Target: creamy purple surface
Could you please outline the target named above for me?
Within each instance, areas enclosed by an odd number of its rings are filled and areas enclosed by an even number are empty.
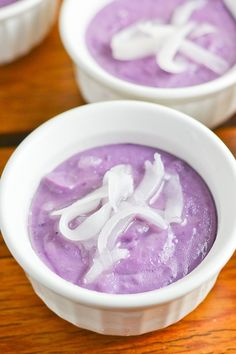
[[[213,245],[216,236],[217,224],[217,218],[215,205],[208,187],[202,179],[188,164],[172,155],[159,150],[166,172],[178,174],[183,193],[184,206],[182,215],[184,222],[180,224],[171,224],[174,237],[170,242],[167,231],[154,227],[144,220],[136,218],[131,225],[118,239],[119,247],[129,250],[129,257],[118,262],[108,270],[102,273],[96,280],[89,284],[85,284],[84,277],[91,266],[96,248],[96,244],[90,249],[86,248],[82,242],[68,240],[60,233],[58,225],[59,218],[51,215],[53,211],[67,206],[101,186],[104,174],[112,167],[121,164],[131,164],[135,185],[138,185],[144,174],[144,162],[148,160],[152,161],[156,149],[144,146],[128,144],[120,144],[100,147],[82,152],[66,160],[53,171],[43,178],[33,198],[29,220],[29,231],[32,245],[37,254],[50,269],[63,278],[79,286],[102,292],[113,293],[138,293],[160,288],[178,280],[193,270],[205,257]],[[166,198],[161,194],[159,199],[153,204],[153,208],[162,209]]]
[[[89,51],[97,63],[106,71],[112,75],[126,81],[145,86],[165,88],[177,88],[198,85],[215,79],[220,76],[206,67],[183,57],[183,55],[179,53],[176,58],[188,62],[188,70],[178,74],[171,74],[162,70],[157,64],[154,56],[133,60],[124,61],[116,60],[112,57],[111,44],[112,37],[121,30],[141,20],[162,20],[167,24],[176,7],[187,2],[186,0],[166,0],[163,7],[163,0],[116,0],[109,4],[97,13],[95,17],[91,20],[86,33],[86,42]],[[236,22],[225,6],[222,0],[207,0],[206,5],[202,8],[195,11],[191,17],[191,21],[196,21],[200,26],[206,22],[216,28],[216,32],[193,39],[193,42],[222,58],[228,63],[229,68],[236,64]]]
[[[4,7],[8,5],[10,5],[19,1],[21,0],[0,0],[0,7]]]

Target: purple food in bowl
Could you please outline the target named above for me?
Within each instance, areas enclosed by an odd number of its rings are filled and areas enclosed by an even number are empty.
[[[0,214],[1,232],[10,251],[26,273],[36,293],[53,312],[76,326],[104,334],[123,335],[138,335],[165,327],[178,321],[196,308],[205,298],[214,285],[219,273],[232,255],[236,247],[236,222],[235,218],[236,200],[236,174],[235,159],[226,147],[215,134],[198,122],[179,112],[155,104],[133,101],[116,101],[83,106],[64,113],[39,127],[18,147],[8,163],[1,178],[0,191]],[[146,189],[147,179],[142,188],[141,198],[134,198],[138,205],[133,205],[133,198],[139,187],[133,174],[134,185],[132,189],[132,175],[129,174],[130,168],[117,165],[112,168],[103,180],[104,186],[98,191],[102,176],[95,178],[99,183],[92,192],[83,190],[85,194],[81,200],[72,200],[76,203],[83,201],[82,215],[75,214],[76,219],[70,223],[73,210],[69,210],[69,219],[66,208],[71,206],[71,201],[61,209],[59,204],[53,207],[48,203],[44,204],[45,216],[51,209],[52,223],[59,221],[59,215],[66,216],[66,223],[60,222],[65,237],[78,242],[76,231],[87,222],[92,232],[102,219],[93,216],[101,209],[105,212],[105,222],[107,215],[107,188],[110,180],[121,186],[122,193],[114,194],[117,189],[111,188],[114,204],[118,212],[124,212],[128,202],[135,208],[135,213],[155,227],[155,232],[161,233],[160,229],[167,230],[163,217],[169,215],[172,221],[173,212],[169,213],[165,203],[154,212],[151,199],[149,209],[145,206],[144,201],[153,189],[153,175],[158,177],[163,184],[163,193],[170,196],[173,188],[166,188],[164,184],[174,180],[168,174],[169,165],[165,161],[167,155],[163,154],[164,168],[166,165],[167,173],[163,178],[163,168],[155,170],[154,166],[161,166],[159,152],[163,151],[185,162],[175,165],[174,171],[179,171],[181,181],[181,165],[194,170],[193,174],[208,196],[208,211],[212,210],[215,218],[214,205],[217,213],[217,226],[216,237],[212,236],[205,258],[187,275],[159,289],[131,294],[114,294],[88,289],[63,279],[43,261],[36,248],[32,246],[32,236],[29,231],[29,215],[34,196],[42,180],[53,189],[59,191],[63,182],[64,191],[76,186],[77,181],[72,175],[67,182],[63,175],[59,177],[57,167],[77,154],[84,154],[90,150],[118,144],[129,144],[147,147],[144,165],[137,176],[145,178],[146,170],[153,173],[148,174],[148,189]],[[105,244],[112,245],[114,240],[105,233],[98,244],[101,252]],[[180,183],[176,183],[175,194],[182,195],[180,185],[184,189],[184,180]],[[153,238],[145,246],[146,251],[153,246],[157,238]],[[89,214],[87,220],[81,220],[85,205]],[[94,199],[95,195],[100,197],[105,209],[100,208],[100,204]],[[72,251],[74,244],[66,249],[76,258],[76,250]],[[84,167],[91,159],[79,161],[80,168]],[[119,254],[125,259],[128,255],[127,251],[120,249]],[[132,167],[139,160],[137,152],[131,162]],[[129,180],[129,189],[124,188],[123,180]],[[181,203],[177,203],[175,209],[182,210]],[[92,163],[98,166],[99,160],[93,159]],[[51,253],[55,244],[51,243],[49,248]],[[125,208],[120,211],[121,203],[125,203]],[[64,197],[58,193],[58,202]],[[82,181],[90,186],[91,180]],[[148,227],[137,229],[144,232]],[[180,222],[179,215],[174,222]],[[158,240],[159,246],[162,241],[160,236]],[[99,261],[95,270],[100,269]],[[117,178],[117,170],[122,178]],[[87,250],[91,245],[88,239]],[[132,214],[125,212],[125,217]]]
[[[60,31],[63,43],[74,64],[76,81],[86,101],[91,102],[97,102],[110,100],[131,99],[151,102],[161,104],[178,110],[193,117],[211,128],[215,127],[232,116],[236,110],[235,88],[236,82],[235,57],[235,21],[236,5],[230,0],[224,0],[228,7],[224,5],[222,0],[177,1],[169,0],[161,8],[161,1],[150,2],[119,0],[120,1],[103,0],[96,2],[89,0],[82,4],[76,0],[69,0],[63,3],[60,19]],[[178,14],[178,7],[183,5],[188,6]],[[159,18],[156,4],[160,7]],[[213,9],[212,11],[205,11],[204,8]],[[102,20],[104,13],[109,15]],[[194,3],[194,11],[190,10]],[[197,9],[198,4],[202,5]]]
[[[161,288],[170,284],[185,276],[200,264],[210,250],[215,240],[217,228],[216,208],[211,194],[207,186],[200,176],[185,162],[168,153],[150,147],[130,144],[120,144],[100,147],[84,151],[68,159],[43,178],[35,194],[31,208],[29,222],[29,231],[34,250],[50,269],[63,278],[79,286],[97,291],[111,293],[140,293]],[[59,214],[54,215],[56,210],[70,209],[76,201],[80,201],[102,186],[104,177],[108,173],[115,173],[117,166],[130,168],[125,176],[134,180],[134,196],[141,193],[140,188],[147,193],[147,186],[143,187],[144,179],[149,178],[150,169],[154,169],[158,175],[164,167],[163,182],[153,190],[144,206],[144,212],[151,207],[151,212],[172,213],[171,218],[165,214],[162,219],[170,221],[167,229],[157,227],[144,217],[134,214],[132,218],[116,236],[116,241],[112,247],[104,246],[105,255],[98,255],[98,240],[101,233],[118,213],[124,212],[125,206],[120,203],[118,210],[113,210],[94,236],[83,221],[89,223],[89,217],[102,208],[102,204],[84,216],[75,205],[75,212],[68,224],[73,223],[72,228],[68,227],[68,233],[74,231],[75,240],[67,239],[67,233],[63,233],[66,226],[60,228],[60,221],[63,216]],[[111,264],[103,265],[112,254],[113,252],[127,251],[124,259],[114,260]],[[130,208],[142,204],[144,200],[143,195],[141,200],[133,203],[129,197]],[[160,157],[159,165],[153,160],[157,153]],[[154,176],[154,185],[159,177]],[[124,181],[124,189],[129,181]],[[82,239],[88,231],[87,239]],[[112,204],[112,195],[108,201]],[[83,229],[77,227],[82,224]],[[101,264],[101,271],[97,269]],[[147,163],[148,169],[144,168]],[[115,188],[119,189],[116,183]],[[179,213],[179,203],[181,209]]]
[[[170,26],[173,15],[182,6],[191,2],[196,4],[196,9],[192,13],[186,23],[196,23],[196,28],[186,38],[197,45],[225,60],[226,64],[226,68],[222,72],[223,75],[226,70],[232,68],[236,63],[236,21],[225,5],[223,0],[190,1],[188,0],[167,0],[164,7],[162,0],[135,1],[123,0],[117,1],[113,1],[107,5],[96,14],[89,24],[86,33],[86,42],[89,50],[95,61],[105,70],[110,74],[123,80],[136,84],[153,87],[168,88],[176,88],[199,85],[217,78],[220,76],[220,72],[216,72],[198,62],[188,59],[185,54],[180,51],[176,54],[176,60],[182,61],[186,61],[186,69],[179,73],[172,73],[162,70],[156,61],[155,50],[153,55],[145,55],[135,60],[116,60],[111,49],[112,38],[121,31],[141,21],[159,21]],[[199,31],[205,25],[210,26],[209,31],[195,36],[196,30]],[[163,41],[162,46],[168,40],[168,36]],[[175,26],[177,31],[180,25]],[[160,50],[157,50],[157,57]],[[202,2],[202,6],[197,5]]]

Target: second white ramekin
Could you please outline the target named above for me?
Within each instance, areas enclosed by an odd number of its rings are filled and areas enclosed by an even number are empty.
[[[0,64],[7,64],[26,54],[34,47],[42,41],[49,31],[54,21],[58,2],[58,0],[22,0],[5,7],[0,8]]]
[[[35,291],[50,309],[61,317],[77,326],[101,333],[115,335],[136,335],[163,328],[180,320],[200,304],[212,288],[220,271],[234,252],[236,245],[236,167],[234,158],[227,148],[211,131],[195,120],[181,113],[159,105],[134,101],[116,101],[83,106],[64,113],[44,124],[28,136],[11,157],[2,175],[0,186],[0,216],[1,230],[6,243],[12,254],[28,275]],[[215,243],[207,256],[200,265],[184,278],[164,288],[144,293],[127,295],[104,294],[82,288],[66,281],[55,274],[42,262],[31,247],[27,223],[30,203],[41,178],[64,160],[75,153],[89,148],[107,144],[128,142],[147,145],[163,149],[183,159],[196,169],[208,184],[216,203],[218,218],[218,229]]]
[[[163,89],[147,87],[126,82],[109,74],[97,64],[88,51],[85,41],[85,35],[88,24],[94,15],[111,0],[88,0],[84,1],[72,0],[66,0],[62,7],[60,19],[60,29],[62,40],[67,51],[75,64],[75,73],[77,82],[84,97],[89,102],[96,102],[108,100],[123,99],[132,99],[152,102],[168,106],[183,112],[195,118],[207,126],[211,128],[215,127],[229,118],[236,110],[236,67],[221,77],[213,81],[192,87],[172,89]]]

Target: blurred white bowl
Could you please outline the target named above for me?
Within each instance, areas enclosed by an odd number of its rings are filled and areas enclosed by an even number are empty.
[[[211,128],[215,127],[229,118],[236,110],[236,68],[232,69],[220,78],[201,85],[183,88],[165,89],[149,87],[133,84],[115,77],[110,74],[100,67],[92,57],[89,52],[85,40],[85,35],[88,25],[95,14],[111,0],[88,0],[84,1],[72,0],[66,0],[62,6],[60,20],[60,29],[62,40],[67,51],[75,65],[75,72],[77,82],[85,99],[89,102],[96,102],[108,100],[123,99],[132,99],[152,102],[157,103],[171,107],[190,115]]]
[[[28,53],[31,49],[42,41],[49,31],[54,21],[58,2],[58,0],[22,0],[4,7],[0,7],[0,64],[4,64],[9,63],[22,56]]]
[[[35,291],[48,307],[61,317],[77,326],[104,334],[121,335],[136,335],[155,330],[171,325],[185,316],[201,303],[213,286],[220,271],[234,252],[236,245],[236,167],[234,158],[226,147],[211,131],[195,120],[181,113],[159,105],[134,101],[116,101],[89,105],[66,112],[44,124],[28,136],[11,157],[2,175],[0,187],[0,219],[2,234],[12,254],[28,275]],[[163,149],[185,160],[201,175],[209,186],[215,200],[218,216],[218,229],[215,243],[207,256],[200,265],[184,278],[162,289],[139,294],[123,295],[104,294],[82,288],[66,281],[51,271],[39,258],[31,247],[28,231],[28,217],[31,200],[42,177],[63,161],[77,152],[101,145],[127,142],[147,145]]]

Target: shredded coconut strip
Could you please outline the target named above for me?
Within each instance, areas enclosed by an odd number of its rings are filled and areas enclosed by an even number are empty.
[[[107,247],[109,238],[112,237],[112,242],[114,245],[117,238],[124,229],[120,230],[114,234],[112,233],[116,227],[123,219],[127,219],[130,217],[134,218],[135,217],[139,217],[144,219],[153,225],[157,226],[157,227],[162,229],[166,229],[168,225],[163,218],[159,215],[157,211],[147,206],[132,206],[127,203],[123,210],[119,211],[111,217],[105,225],[98,237],[98,251],[101,255]]]
[[[163,180],[160,185],[160,186],[157,191],[152,197],[149,202],[149,205],[153,205],[158,199],[160,195],[160,193],[161,193],[163,189],[165,184],[165,180]]]
[[[115,212],[116,212],[118,208],[121,201],[125,200],[133,193],[134,189],[132,171],[132,169],[130,165],[117,165],[107,172],[104,177],[104,183],[108,183],[108,197],[110,204]]]
[[[146,161],[145,164],[145,173],[143,178],[138,186],[135,190],[134,192],[133,199],[137,202],[142,202],[147,201],[157,192],[160,187],[165,174],[164,167],[163,163],[162,162],[160,154],[156,153],[154,155],[154,161],[152,164],[150,161]]]
[[[216,33],[217,29],[213,25],[206,23],[202,23],[200,27],[195,28],[191,34],[191,39],[195,39],[203,36],[211,34]]]
[[[99,205],[101,199],[106,198],[108,195],[108,191],[107,186],[102,186],[102,187],[89,194],[88,195],[65,208],[58,210],[52,212],[51,215],[54,216],[58,216],[68,212],[72,215],[74,215],[73,218],[80,215],[83,215],[92,211]]]
[[[186,24],[189,20],[194,12],[199,9],[201,9],[205,4],[206,6],[206,0],[193,0],[189,1],[189,0],[187,2],[182,5],[178,6],[174,12],[171,21],[171,23],[174,25],[180,26]]]
[[[166,37],[174,33],[175,29],[173,25],[169,24],[165,24],[161,23],[157,20],[149,20],[145,21],[141,21],[132,26],[135,27],[140,31],[140,34],[143,34],[148,35],[153,38],[158,38],[162,40]]]
[[[175,11],[172,17],[172,24],[162,24],[157,21],[142,21],[127,28],[115,34],[112,39],[111,45],[113,57],[118,60],[133,60],[143,58],[152,55],[156,55],[156,60],[161,69],[172,74],[177,74],[187,70],[187,65],[180,62],[173,61],[175,56],[179,51],[188,58],[206,67],[216,73],[220,75],[227,71],[229,67],[228,63],[224,59],[204,48],[194,43],[186,38],[190,33],[192,39],[216,32],[216,28],[210,24],[204,23],[200,25],[195,24],[195,28],[191,29],[191,23],[187,23],[195,10],[202,8],[206,4],[206,0],[192,0],[178,7]],[[232,13],[236,16],[236,9],[231,0],[225,0],[226,4]]]
[[[176,30],[176,33],[172,35],[168,38],[167,39],[156,56],[156,60],[161,69],[167,72],[169,72],[174,74],[178,74],[184,71],[186,71],[187,67],[186,64],[184,64],[180,62],[175,61],[174,59],[179,50],[184,39],[192,32],[196,25],[192,23],[187,24],[187,25]]]
[[[112,55],[114,59],[119,60],[133,60],[142,58],[150,55],[155,54],[155,52],[162,42],[163,37],[170,33],[174,29],[166,29],[165,26],[158,26],[159,31],[157,36],[148,35],[148,30],[147,22],[140,22],[129,27],[115,34],[112,39],[111,42]]]
[[[55,216],[60,215],[59,230],[68,239],[76,241],[83,241],[91,239],[100,232],[102,227],[109,218],[113,209],[116,211],[121,201],[127,199],[133,192],[133,178],[131,172],[131,167],[128,165],[117,165],[109,170],[105,175],[103,181],[103,186],[66,208],[53,212],[51,215]],[[72,230],[69,226],[69,223],[76,217],[87,214],[96,209],[97,209],[103,198],[108,198],[109,202],[100,209],[90,216],[76,228]]]
[[[74,229],[69,228],[69,223],[74,217],[78,216],[78,212],[73,211],[73,214],[67,213],[62,215],[60,219],[59,225],[59,229],[62,234],[67,238],[73,241],[86,241],[96,236],[101,230],[105,223],[109,220],[111,213],[112,209],[109,203],[105,203],[101,208],[91,215],[84,220],[79,226]]]
[[[180,52],[189,58],[198,63],[203,65],[214,72],[220,75],[227,71],[229,67],[229,64],[223,59],[215,54],[214,54],[210,52],[206,49],[188,40],[184,40],[181,45],[180,48]]]
[[[126,249],[122,249],[116,248],[118,249],[114,249],[111,251],[106,250],[99,256],[94,258],[93,260],[93,264],[89,270],[86,274],[84,278],[85,283],[90,283],[94,281],[99,275],[113,266],[118,262],[123,259],[127,258],[129,255],[129,251]]]

